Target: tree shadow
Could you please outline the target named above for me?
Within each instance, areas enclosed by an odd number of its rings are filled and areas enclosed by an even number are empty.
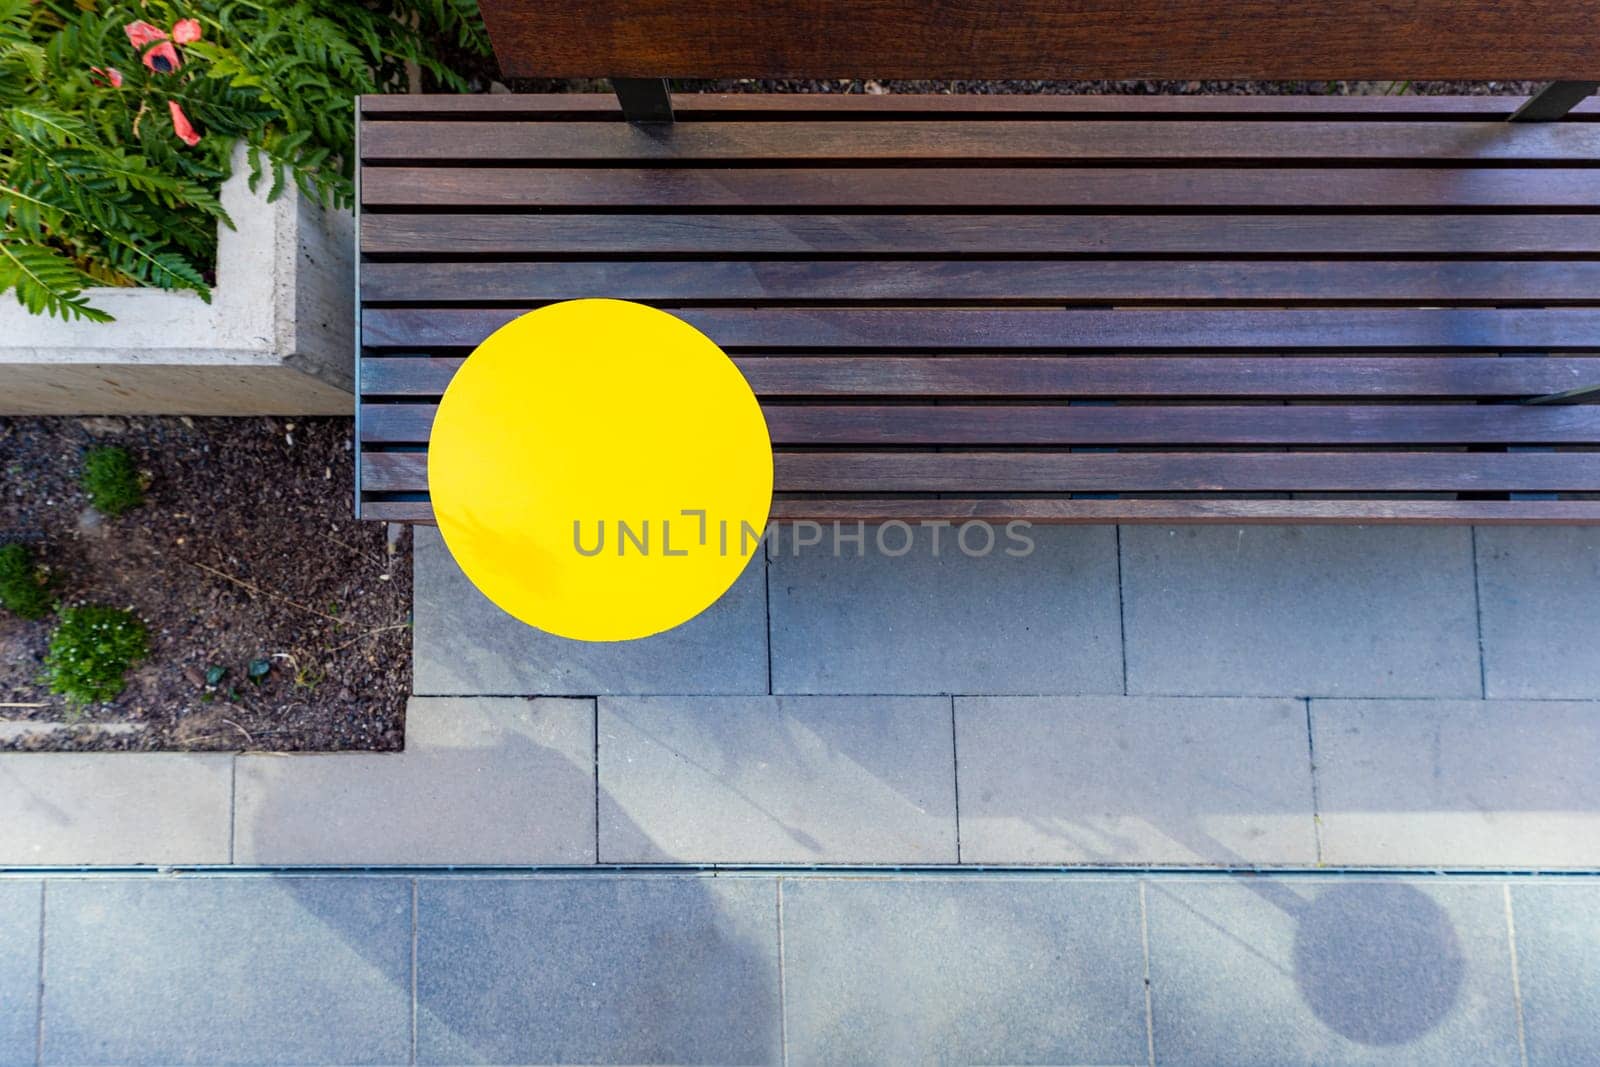
[[[456,871],[437,869],[372,871],[406,878],[416,886],[412,922],[374,924],[346,903],[370,878],[289,874],[274,880],[328,936],[356,951],[413,1005],[417,1062],[461,1064],[747,1064],[776,1062],[781,1056],[776,885],[772,879],[720,879],[694,874],[575,872]],[[327,814],[327,834],[338,837],[365,829],[377,839],[401,825],[432,819],[437,823],[414,834],[417,856],[477,856],[461,862],[508,862],[518,834],[538,834],[542,821],[582,822],[585,855],[562,862],[592,863],[595,792],[592,768],[575,765],[570,753],[512,731],[483,741],[499,746],[492,763],[513,768],[531,785],[525,792],[491,772],[482,747],[429,745],[426,772],[412,780],[411,796],[399,776],[361,798],[348,789]],[[307,818],[291,782],[276,791],[283,800],[254,807],[252,818],[264,826]],[[481,820],[502,820],[512,833],[473,831]],[[387,761],[394,767],[412,755],[324,758]],[[397,960],[391,941],[399,933],[412,947]],[[481,837],[493,843],[481,854],[461,842]],[[218,958],[205,966],[237,966],[239,961]]]

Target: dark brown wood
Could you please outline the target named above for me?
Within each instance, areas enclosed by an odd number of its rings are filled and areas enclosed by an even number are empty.
[[[1101,446],[1289,445],[1600,444],[1600,405],[1540,406],[1506,405],[1404,405],[1284,406],[1280,405],[1076,406],[1068,404],[904,405],[797,405],[768,401],[762,408],[774,447],[837,445],[872,446],[975,446],[980,445]],[[365,407],[360,433],[363,443],[427,443],[436,411],[434,404],[380,404]]]
[[[823,0],[783,4],[738,0],[688,6],[668,0],[596,0],[566,7],[531,0],[486,0],[480,5],[503,73],[515,77],[668,77],[1186,79],[1325,79],[1554,80],[1600,75],[1600,53],[1592,46],[1600,9],[1590,0],[1420,0],[1403,5],[1312,0],[1286,5],[1273,0],[1215,0],[1175,5],[1158,0],[1123,0],[1117,3],[1062,3],[1057,0],[877,0],[868,4]]]
[[[1538,501],[1478,501],[1387,499],[1296,499],[1292,500],[1172,498],[1166,499],[980,498],[976,499],[930,498],[839,499],[778,497],[772,505],[771,521],[785,524],[800,520],[851,523],[943,521],[957,523],[978,519],[999,523],[1021,520],[1036,524],[1138,524],[1142,523],[1343,524],[1401,523],[1422,525],[1600,524],[1600,501],[1576,500]],[[425,501],[375,499],[365,505],[366,519],[433,524],[432,507]]]
[[[1524,97],[1501,95],[1341,95],[1308,90],[1297,94],[1251,95],[886,94],[673,93],[674,112],[679,121],[780,117],[849,122],[867,116],[882,118],[962,118],[976,113],[1015,116],[1193,119],[1210,117],[1312,120],[1358,118],[1367,121],[1505,121],[1524,103]],[[389,94],[360,96],[361,115],[378,119],[429,118],[622,121],[614,95],[607,93],[509,94]],[[1600,100],[1590,99],[1568,112],[1568,121],[1600,118]]]
[[[1404,356],[1182,357],[1120,355],[1101,357],[1000,356],[958,357],[839,356],[835,357],[744,357],[734,359],[758,395],[768,397],[1008,398],[1012,397],[1103,398],[1208,397],[1297,398],[1534,397],[1600,379],[1600,359],[1585,357],[1408,357]]]
[[[1234,207],[1395,209],[1508,208],[1600,208],[1600,173],[1581,167],[1446,169],[1410,167],[1336,168],[1302,167],[1139,169],[1116,167],[975,167],[721,168],[419,167],[365,167],[361,193],[365,207],[434,207],[690,209],[852,208],[1073,208],[1077,209]]]
[[[589,122],[396,121],[373,123],[363,133],[362,158],[369,162],[658,162],[689,166],[725,161],[872,163],[898,161],[944,161],[994,166],[1017,162],[1106,163],[1263,161],[1418,163],[1440,161],[1514,163],[1588,163],[1600,156],[1600,123],[1372,122],[1232,121],[1007,120],[990,118],[969,120],[877,121],[687,122],[664,125],[597,124]]]
[[[1600,214],[1371,214],[1349,215],[1284,214],[1161,215],[674,214],[444,214],[367,213],[362,220],[363,251],[370,255],[650,256],[795,255],[1049,255],[1063,258],[1112,255],[1315,256],[1600,256]]]
[[[1372,492],[1461,491],[1600,491],[1600,454],[1530,453],[1283,453],[1201,452],[1143,453],[827,452],[813,453],[779,452],[774,455],[775,491],[839,493],[919,492],[924,493],[1019,492],[1264,492],[1287,491]]]
[[[1516,398],[1558,393],[1600,382],[1600,357],[1349,356],[1168,357],[1123,355],[1098,357],[1010,356],[836,356],[741,356],[733,360],[760,397],[943,398],[1212,398],[1233,396],[1255,398]],[[363,394],[370,396],[439,397],[462,362],[461,357],[364,357],[361,364]]]
[[[1600,492],[1600,453],[1336,452],[797,452],[774,453],[774,492],[867,493],[1285,492]],[[363,487],[373,492],[413,492],[426,490],[426,454],[418,452],[365,452],[361,455]]]
[[[1111,499],[1037,498],[841,499],[780,497],[774,501],[770,521],[784,523],[803,519],[846,522],[937,521],[963,522],[978,519],[999,523],[1021,520],[1039,524],[1086,523],[1140,523],[1345,524],[1398,523],[1431,525],[1488,524],[1600,523],[1600,501],[1463,501],[1439,499],[1259,499],[1131,498]]]
[[[762,349],[1037,349],[1114,351],[1132,349],[1284,349],[1555,350],[1595,350],[1600,343],[1600,307],[1536,309],[1296,309],[1292,310],[912,309],[686,309],[678,314],[723,347]],[[363,312],[363,344],[407,348],[472,347],[522,312],[511,308],[374,308]]]
[[[1567,262],[1463,261],[1365,262],[955,260],[951,261],[836,261],[712,260],[668,262],[635,260],[544,263],[503,262],[375,262],[363,268],[363,295],[368,302],[466,304],[493,301],[539,303],[598,296],[677,304],[755,302],[768,306],[809,302],[832,304],[876,303],[1033,304],[1092,303],[1124,305],[1185,303],[1498,305],[1594,303],[1600,296],[1600,261]]]
[[[359,467],[365,516],[429,522],[425,448],[435,407],[466,351],[520,311],[556,300],[606,294],[665,305],[725,347],[760,398],[774,442],[778,518],[1032,521],[1599,522],[1600,472],[1600,405],[1526,405],[1600,383],[1600,111],[1587,101],[1571,119],[1537,128],[1502,125],[1514,102],[1479,98],[1158,99],[723,96],[681,100],[674,129],[628,129],[608,100],[547,97],[364,101]]]

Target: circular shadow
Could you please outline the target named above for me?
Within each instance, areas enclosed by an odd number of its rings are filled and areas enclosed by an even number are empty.
[[[1457,1000],[1465,967],[1455,929],[1447,915],[1431,898],[1409,885],[1368,882],[1337,886],[1320,893],[1301,913],[1293,950],[1295,977],[1301,994],[1319,1020],[1343,1036],[1368,1045],[1394,1045],[1412,1041],[1435,1028]]]

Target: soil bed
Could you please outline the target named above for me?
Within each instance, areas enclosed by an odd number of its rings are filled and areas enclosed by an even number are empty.
[[[411,677],[411,567],[409,530],[352,519],[352,420],[346,418],[0,418],[1,540],[27,540],[53,576],[52,594],[64,603],[91,602],[133,610],[149,627],[151,655],[128,675],[126,688],[114,701],[75,712],[38,682],[53,617],[27,622],[0,611],[0,701],[12,706],[0,708],[0,719],[60,721],[72,717],[75,729],[0,740],[5,748],[241,750],[398,750]],[[90,509],[77,481],[83,451],[94,443],[123,445],[150,479],[145,504],[117,518],[103,518]],[[257,683],[248,677],[252,660],[266,660],[271,670]],[[208,670],[227,670],[215,686],[206,685]],[[104,724],[123,724],[124,732],[108,732]]]

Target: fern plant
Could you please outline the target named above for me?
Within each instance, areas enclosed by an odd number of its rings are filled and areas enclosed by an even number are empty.
[[[31,312],[104,321],[110,317],[91,306],[83,290],[94,285],[140,285],[191,290],[209,300],[207,276],[214,264],[217,225],[231,225],[217,197],[238,139],[248,144],[251,188],[267,180],[273,199],[293,180],[302,192],[326,204],[348,206],[353,198],[353,94],[406,90],[409,64],[442,89],[466,88],[442,60],[446,48],[485,55],[488,44],[472,0],[0,0],[0,293],[9,289]]]

